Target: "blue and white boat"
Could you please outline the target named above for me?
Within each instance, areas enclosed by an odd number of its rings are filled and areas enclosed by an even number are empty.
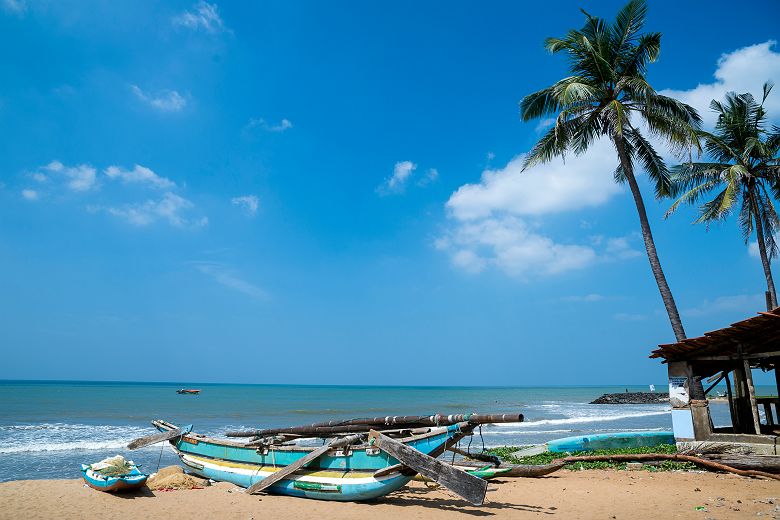
[[[125,464],[124,460],[120,455],[112,459],[108,459],[95,464],[82,464],[81,469],[83,477],[87,485],[94,489],[107,492],[133,490],[142,487],[146,482],[149,475],[144,473],[131,461],[127,461],[126,465],[127,469],[126,473],[116,475],[112,474],[104,474],[99,470],[111,466],[105,462],[121,459],[121,463]]]
[[[652,447],[664,444],[675,444],[675,439],[672,431],[628,431],[626,432],[616,432],[586,435],[558,439],[546,443],[547,451],[552,452],[573,452],[616,449],[621,448]]]
[[[410,481],[416,473],[382,450],[365,441],[356,444],[331,449],[305,466],[270,486],[268,490],[274,493],[316,499],[342,501],[361,501],[377,498],[399,489]],[[168,440],[184,465],[193,473],[205,478],[230,482],[242,487],[249,487],[313,452],[317,448],[288,443],[276,444],[263,444],[217,439],[190,432],[185,427],[180,435]],[[476,425],[466,422],[451,425],[399,430],[397,440],[407,446],[432,457],[442,454],[446,448],[472,432]],[[178,427],[165,421],[157,420],[151,423],[162,432],[174,432]]]

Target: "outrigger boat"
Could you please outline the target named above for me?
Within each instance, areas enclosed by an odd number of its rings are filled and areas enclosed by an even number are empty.
[[[200,389],[179,389],[181,390],[177,390],[177,394],[192,395],[197,395],[200,393]]]
[[[134,441],[127,446],[132,449],[167,440],[185,465],[196,475],[220,481],[227,481],[246,488],[249,494],[265,490],[280,494],[325,500],[360,501],[378,498],[404,486],[418,473],[437,482],[474,504],[482,505],[488,484],[484,480],[435,459],[447,449],[472,432],[479,424],[523,421],[522,415],[493,415],[460,414],[450,415],[387,417],[318,423],[307,426],[226,433],[230,437],[247,437],[246,442],[214,438],[191,432],[191,425],[182,428],[161,419],[151,422],[161,433]],[[319,438],[328,439],[322,447],[306,447],[293,442],[304,438]]]

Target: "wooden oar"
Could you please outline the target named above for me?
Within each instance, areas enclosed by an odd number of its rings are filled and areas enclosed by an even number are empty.
[[[139,438],[132,441],[127,445],[128,449],[132,450],[172,439],[183,435],[190,432],[193,425],[190,425],[184,428],[178,428],[166,431],[156,434]]]
[[[442,462],[396,440],[386,436],[377,431],[373,430],[369,434],[369,443],[373,438],[374,446],[387,453],[405,465],[445,487],[474,505],[483,505],[487,487],[486,481]]]
[[[287,477],[307,464],[315,460],[327,452],[329,449],[350,444],[357,441],[364,436],[358,435],[355,435],[347,437],[334,439],[291,464],[286,466],[282,469],[266,477],[247,488],[246,493],[253,494],[260,492],[283,479]]]

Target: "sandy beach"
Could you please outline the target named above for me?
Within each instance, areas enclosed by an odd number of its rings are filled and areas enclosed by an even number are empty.
[[[440,489],[431,489],[417,482],[373,503],[338,503],[269,495],[249,496],[233,484],[221,483],[202,489],[161,492],[145,490],[137,493],[118,495],[98,492],[84,486],[82,480],[58,480],[16,481],[0,484],[0,519],[80,519],[85,517],[107,519],[164,518],[174,520],[200,517],[242,519],[347,519],[397,520],[401,518],[518,518],[544,515],[548,517],[613,519],[670,518],[720,519],[754,517],[780,518],[780,483],[711,473],[685,472],[666,472],[660,473],[602,470],[573,472],[562,471],[553,476],[540,479],[509,479],[490,482],[486,505],[474,507]]]

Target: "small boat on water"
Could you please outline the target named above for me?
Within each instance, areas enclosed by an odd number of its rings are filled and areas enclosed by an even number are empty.
[[[109,492],[133,490],[142,487],[146,482],[149,475],[144,473],[139,470],[138,466],[131,461],[126,461],[120,454],[115,457],[109,458],[94,464],[82,464],[81,469],[84,480],[89,487],[101,491]]]
[[[176,391],[178,394],[191,395],[195,395],[199,394],[201,390],[199,389],[181,389]]]
[[[496,422],[522,422],[522,415],[493,415],[460,414],[450,415],[387,417],[327,422],[298,427],[229,432],[227,437],[248,437],[242,441],[215,438],[191,432],[191,425],[182,428],[161,419],[151,422],[161,433],[134,441],[127,446],[132,449],[167,440],[184,465],[194,474],[219,481],[227,481],[246,488],[249,494],[263,490],[286,495],[324,500],[347,501],[360,501],[378,498],[404,486],[418,473],[439,483],[474,504],[481,505],[488,485],[483,479],[437,460],[437,456],[472,432],[478,425]],[[322,447],[310,446],[317,439],[322,439]],[[308,446],[297,443],[302,439],[309,439]]]

